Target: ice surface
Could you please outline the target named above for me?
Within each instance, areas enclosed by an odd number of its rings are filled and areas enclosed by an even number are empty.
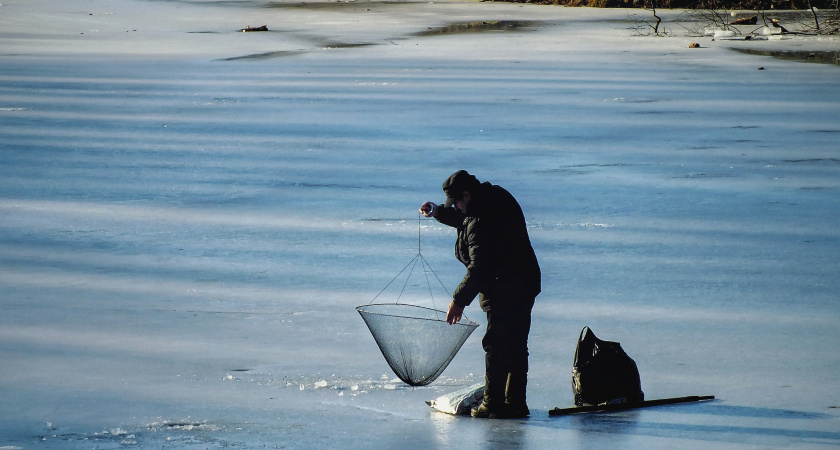
[[[634,37],[626,12],[481,2],[324,3],[307,7],[264,1],[3,0],[0,14],[0,446],[11,448],[237,447],[348,448],[464,447],[501,448],[815,448],[840,446],[840,327],[840,226],[840,78],[834,65],[807,64],[731,52],[729,46],[838,49],[836,40],[712,41],[710,37]],[[441,182],[461,167],[511,190],[523,205],[545,280],[533,315],[528,420],[489,422],[434,413],[424,402],[482,380],[481,332],[471,337],[439,380],[424,388],[410,388],[393,376],[354,307],[368,303],[417,251],[417,208],[424,200],[442,200]],[[585,324],[621,344],[637,362],[647,398],[716,394],[715,402],[575,417],[548,418],[547,410],[572,404],[570,373],[577,335]],[[456,286],[464,270],[452,257],[453,231],[424,220],[422,252],[447,286]],[[424,32],[453,22],[515,20],[532,24],[516,30],[434,35]],[[238,33],[240,27],[265,25],[269,33]],[[484,324],[475,304],[466,314]]]

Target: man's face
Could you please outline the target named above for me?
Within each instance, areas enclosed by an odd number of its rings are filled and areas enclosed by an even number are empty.
[[[468,204],[469,204],[470,196],[469,192],[465,191],[463,193],[462,199],[458,200],[455,201],[454,205],[457,209],[461,211],[466,212]]]

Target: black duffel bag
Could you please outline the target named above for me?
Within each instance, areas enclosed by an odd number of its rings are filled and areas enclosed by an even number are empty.
[[[626,354],[618,342],[605,341],[596,337],[590,328],[587,326],[582,329],[577,345],[572,373],[572,385],[576,406],[644,401],[644,394],[641,388],[640,376],[635,361]]]

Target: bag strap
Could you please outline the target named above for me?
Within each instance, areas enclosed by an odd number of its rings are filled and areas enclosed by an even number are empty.
[[[573,367],[577,367],[579,359],[578,360],[579,357],[580,345],[584,335],[587,330],[591,330],[588,326],[584,326],[580,333],[578,341],[575,352]]]
[[[591,330],[588,326],[584,326],[581,331],[580,333],[578,342],[580,342],[583,338],[584,335],[587,330]]]

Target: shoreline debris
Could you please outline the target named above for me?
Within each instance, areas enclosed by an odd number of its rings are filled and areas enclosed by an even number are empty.
[[[753,16],[751,17],[747,17],[738,19],[728,23],[728,25],[753,25],[757,24],[758,20],[758,16]]]
[[[266,25],[256,27],[252,27],[249,25],[244,28],[237,31],[244,32],[252,32],[269,31]]]

